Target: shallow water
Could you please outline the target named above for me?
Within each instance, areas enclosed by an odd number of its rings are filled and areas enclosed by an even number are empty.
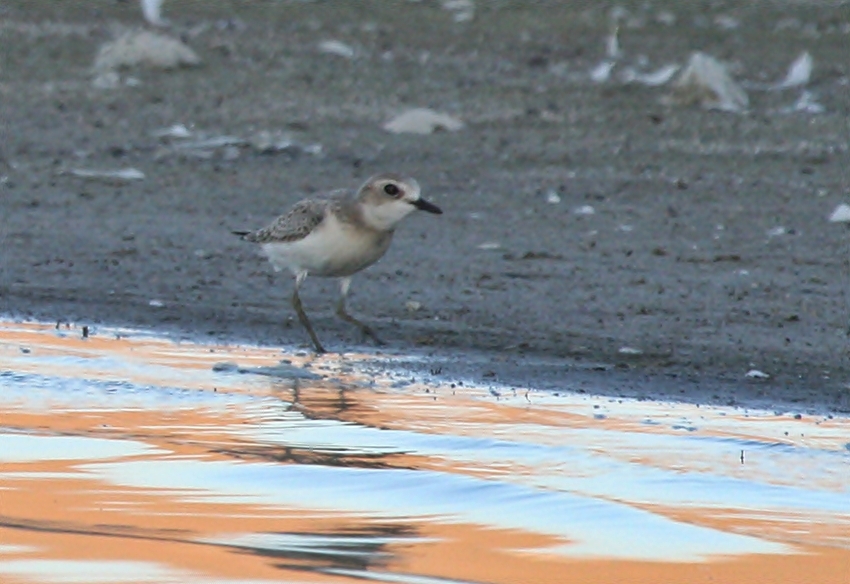
[[[253,347],[180,344],[135,331],[103,330],[85,340],[78,329],[6,322],[0,326],[0,582],[119,583],[397,582],[413,584],[459,582],[846,582],[850,568],[850,421],[846,418],[800,418],[759,411],[617,399],[416,379],[392,366],[393,355],[346,354],[315,357]],[[274,368],[283,357],[291,364]]]

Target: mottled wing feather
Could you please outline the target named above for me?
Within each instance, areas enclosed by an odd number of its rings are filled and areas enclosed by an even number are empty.
[[[299,240],[305,237],[323,221],[330,201],[318,199],[306,199],[299,202],[286,214],[279,217],[268,226],[244,236],[247,241],[258,243],[290,242]]]

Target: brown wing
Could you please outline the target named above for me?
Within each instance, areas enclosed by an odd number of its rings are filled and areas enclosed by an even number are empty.
[[[305,199],[295,204],[289,212],[279,217],[268,226],[257,231],[246,234],[243,239],[251,242],[260,243],[288,242],[300,240],[305,237],[323,221],[330,202],[331,201],[318,199]]]

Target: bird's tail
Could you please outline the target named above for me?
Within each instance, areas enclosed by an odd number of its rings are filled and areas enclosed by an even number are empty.
[[[242,239],[246,239],[247,236],[250,235],[251,231],[237,231],[235,230],[231,232],[233,234],[240,237]]]

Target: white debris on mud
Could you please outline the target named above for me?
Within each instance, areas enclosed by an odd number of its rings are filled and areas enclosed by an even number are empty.
[[[770,375],[762,371],[755,369],[750,369],[745,375],[746,378],[752,379],[765,380],[770,378]]]
[[[592,69],[589,73],[590,79],[595,83],[603,83],[609,80],[618,59],[622,56],[622,52],[619,41],[619,27],[618,22],[622,16],[622,12],[615,8],[612,12],[612,30],[610,34],[605,37],[605,49],[606,59],[601,62]]]
[[[829,218],[829,222],[836,223],[850,223],[850,205],[843,203],[837,206],[833,211]]]
[[[550,204],[557,204],[561,202],[561,198],[557,192],[553,190],[548,190],[545,196],[546,202]]]
[[[192,135],[191,131],[183,124],[175,124],[169,127],[155,130],[151,133],[152,136],[160,138],[178,138],[183,139],[191,137]]]
[[[727,67],[711,56],[697,51],[691,57],[688,64],[679,77],[673,84],[673,89],[668,99],[671,103],[679,105],[690,105],[697,104],[704,108],[730,112],[742,112],[746,110],[749,104],[748,96],[742,87],[734,81],[728,72]]]
[[[775,85],[772,89],[779,90],[807,85],[810,80],[813,67],[813,59],[809,53],[805,51],[791,64],[784,80]]]
[[[145,20],[150,24],[154,26],[166,26],[170,23],[161,16],[161,8],[164,0],[140,0],[141,7]]]
[[[114,40],[103,45],[98,52],[94,64],[95,73],[105,73],[133,67],[147,67],[157,69],[173,69],[184,66],[195,66],[200,64],[201,60],[191,48],[181,41],[166,35],[145,30],[136,29],[125,32]]]
[[[441,3],[442,8],[452,13],[453,20],[457,23],[469,22],[474,18],[475,10],[475,4],[473,0],[443,0]]]
[[[625,84],[632,83],[637,83],[652,87],[666,84],[679,70],[680,66],[676,64],[669,64],[660,67],[654,71],[650,72],[641,72],[632,67],[625,67],[619,75],[620,80]]]
[[[347,59],[351,59],[355,57],[355,50],[349,45],[340,41],[334,40],[326,40],[319,43],[318,48],[319,52],[342,57]]]
[[[455,117],[426,108],[415,108],[402,113],[392,119],[383,125],[383,129],[392,133],[409,133],[427,135],[439,130],[456,131],[464,128],[464,123]]]
[[[615,60],[622,56],[622,53],[619,42],[619,26],[614,26],[613,30],[606,38],[606,54],[609,59]]]
[[[623,346],[618,349],[618,353],[621,355],[631,356],[635,356],[642,355],[643,351],[639,349],[633,347],[627,346]]]
[[[593,82],[598,83],[604,83],[611,77],[611,73],[616,63],[612,61],[604,61],[600,63],[590,71],[590,77]]]
[[[287,132],[278,131],[260,130],[255,133],[248,139],[248,143],[253,147],[256,152],[264,154],[289,151],[290,153],[301,152],[313,155],[318,155],[322,153],[323,149],[322,145],[317,143],[311,144],[303,144],[299,142]]]
[[[184,124],[176,124],[169,127],[155,130],[150,133],[163,142],[163,146],[156,150],[153,156],[154,160],[160,160],[174,156],[199,159],[212,159],[218,157],[225,160],[234,160],[240,156],[242,149],[249,147],[259,154],[271,154],[282,152],[297,155],[302,153],[317,156],[323,154],[323,146],[319,143],[302,143],[289,133],[277,130],[259,130],[247,137],[236,135],[218,134],[197,130],[190,131]]]
[[[595,83],[601,84],[610,80],[615,69],[619,67],[618,80],[625,84],[636,83],[648,86],[658,86],[666,84],[680,68],[680,65],[673,63],[662,66],[653,71],[648,72],[644,70],[648,64],[648,59],[642,55],[637,58],[637,66],[620,66],[624,55],[619,40],[620,27],[618,21],[624,17],[625,12],[614,9],[612,13],[612,32],[605,39],[605,50],[606,58],[590,70],[589,77]]]
[[[135,168],[130,167],[116,170],[100,170],[73,168],[60,173],[84,179],[114,181],[133,181],[142,180],[146,177],[143,172]]]
[[[817,101],[812,92],[804,90],[794,104],[782,110],[782,113],[797,113],[820,114],[825,112],[825,107]]]

